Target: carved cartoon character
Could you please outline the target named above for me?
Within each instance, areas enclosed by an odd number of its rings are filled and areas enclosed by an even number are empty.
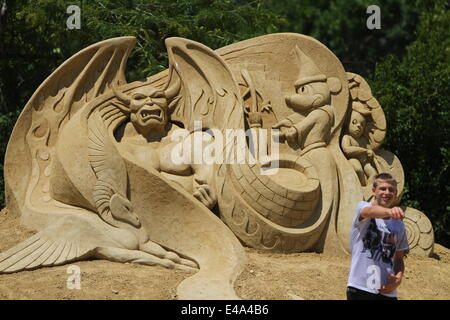
[[[327,78],[318,68],[312,60],[297,47],[295,49],[297,56],[300,61],[300,73],[299,78],[295,83],[296,93],[285,98],[287,105],[296,111],[299,111],[290,115],[276,124],[273,128],[278,128],[282,130],[280,138],[285,138],[289,144],[296,144],[301,149],[303,154],[314,148],[325,146],[329,141],[331,129],[334,123],[334,116],[333,109],[331,105],[331,94],[339,92],[341,88],[341,84],[339,79],[334,77]],[[309,112],[305,117],[300,113]]]
[[[327,82],[327,78],[323,75],[318,75],[316,76],[312,76],[299,79],[295,82],[296,94],[286,97],[285,99],[288,105],[290,105],[294,110],[305,111],[309,110],[311,108],[315,108],[330,104],[331,100],[331,95],[330,88]]]
[[[375,156],[374,152],[368,147],[369,145],[366,135],[366,131],[367,123],[366,116],[370,116],[370,111],[365,109],[359,102],[353,102],[352,107],[352,112],[348,127],[348,134],[344,135],[342,139],[342,149],[357,174],[362,186],[366,186],[368,181],[370,181],[378,173],[374,166]]]
[[[366,125],[366,121],[364,116],[360,113],[356,111],[352,111],[351,117],[348,130],[350,134],[353,138],[358,139],[363,135]]]

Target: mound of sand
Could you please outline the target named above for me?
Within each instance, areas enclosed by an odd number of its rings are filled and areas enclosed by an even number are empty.
[[[190,274],[184,272],[156,267],[117,263],[101,260],[75,262],[69,265],[50,267],[10,274],[0,275],[0,299],[176,299],[176,286]],[[345,291],[350,262],[350,257],[338,257],[312,253],[286,254],[276,254],[260,252],[247,247],[248,263],[245,269],[236,282],[236,290],[239,296],[245,299],[295,300],[300,299],[346,299]],[[426,258],[410,255],[405,260],[406,270],[404,279],[399,289],[399,299],[450,299],[450,250],[436,243],[434,257]],[[9,213],[5,208],[0,213],[0,253],[31,236],[34,232],[20,225],[18,217]],[[67,282],[69,276],[67,268],[73,264],[81,269],[81,289],[68,289]]]

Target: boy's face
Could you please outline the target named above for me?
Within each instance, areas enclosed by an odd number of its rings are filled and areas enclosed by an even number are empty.
[[[392,207],[396,199],[397,195],[397,190],[396,186],[388,182],[382,180],[377,183],[376,188],[372,188],[372,191],[374,195],[375,200],[378,204],[379,205],[388,208]]]

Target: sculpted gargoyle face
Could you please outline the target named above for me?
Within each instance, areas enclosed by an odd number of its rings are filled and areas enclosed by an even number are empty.
[[[364,116],[360,113],[356,111],[352,111],[348,130],[349,130],[350,135],[354,138],[359,138],[363,135],[366,125],[366,120]]]
[[[151,87],[138,88],[131,96],[130,107],[130,119],[136,129],[140,134],[145,135],[151,132],[162,132],[167,124],[168,122],[168,104],[163,92]]]
[[[314,107],[315,108],[323,106],[330,103],[331,99],[331,93],[327,82],[318,81],[320,82],[312,82],[301,85],[296,88],[296,94],[286,97],[286,102],[291,105],[294,109],[301,110],[307,110]]]
[[[169,87],[163,91],[150,86],[141,87],[136,89],[131,95],[129,95],[113,86],[112,89],[115,95],[123,105],[118,107],[123,111],[130,114],[130,120],[136,131],[140,134],[145,136],[152,132],[164,132],[169,121],[169,102],[178,101],[174,98],[180,93],[181,84],[180,80],[174,80]]]

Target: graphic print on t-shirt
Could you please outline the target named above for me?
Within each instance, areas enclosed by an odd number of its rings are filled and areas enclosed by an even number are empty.
[[[380,230],[374,218],[370,222],[365,235],[363,238],[363,248],[362,252],[366,252],[368,250],[370,253],[371,257],[374,261],[378,261],[382,260],[384,263],[388,263],[392,265],[392,259],[394,255],[396,250],[395,233],[390,233],[386,226],[382,226],[383,230]]]

